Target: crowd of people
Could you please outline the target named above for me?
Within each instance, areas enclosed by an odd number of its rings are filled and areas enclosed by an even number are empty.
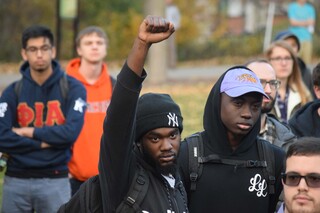
[[[24,61],[20,69],[21,79],[10,84],[3,92],[0,98],[0,151],[7,157],[7,166],[4,177],[1,213],[38,212],[108,212],[157,212],[162,213],[225,212],[294,213],[299,212],[320,213],[320,63],[311,71],[298,54],[303,42],[293,32],[286,30],[278,33],[265,53],[265,58],[255,58],[231,67],[222,74],[209,93],[204,108],[202,129],[183,139],[181,135],[183,128],[183,116],[179,106],[169,94],[151,93],[141,94],[143,83],[148,76],[144,66],[149,50],[153,44],[167,40],[174,35],[176,24],[164,18],[149,15],[141,23],[129,55],[116,79],[109,75],[107,64],[103,61],[107,55],[108,37],[100,27],[90,26],[80,31],[76,39],[76,49],[79,57],[71,60],[64,71],[55,59],[54,36],[47,26],[35,25],[24,30],[21,39],[21,54]]]

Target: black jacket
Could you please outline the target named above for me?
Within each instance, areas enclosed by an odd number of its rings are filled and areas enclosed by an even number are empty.
[[[306,86],[309,90],[313,98],[313,99],[317,99],[316,98],[313,88],[312,75],[312,73],[303,60],[299,57],[298,58],[298,63],[301,73],[302,79]]]
[[[320,117],[318,113],[318,110],[320,106],[320,101],[319,99],[308,103],[298,110],[289,121],[289,125],[294,133],[295,133],[297,137],[309,136],[316,137],[320,137]]]
[[[188,160],[188,148],[186,143],[182,142],[180,150],[180,157],[179,162],[182,168],[181,176],[183,178],[188,195],[189,205],[189,209],[191,213],[205,212],[226,213],[235,213],[244,212],[261,213],[274,212],[279,194],[282,190],[281,180],[280,176],[283,165],[284,151],[270,143],[274,150],[276,162],[276,181],[275,185],[276,193],[273,197],[268,195],[268,188],[264,180],[263,170],[260,168],[253,168],[237,167],[229,165],[217,164],[204,164],[202,174],[197,183],[195,191],[190,191],[189,183]],[[241,160],[259,160],[257,145],[257,138],[260,128],[260,118],[256,123],[252,129],[243,140],[237,149],[234,152],[228,142],[226,130],[220,116],[220,105],[221,101],[220,94],[220,86],[225,73],[217,82],[210,92],[204,111],[203,123],[204,125],[204,132],[202,133],[204,146],[204,157],[213,154],[218,154],[221,158]],[[260,184],[264,186],[261,188],[257,187]]]
[[[103,208],[105,213],[115,212],[116,209],[123,200],[128,191],[138,166],[142,166],[147,172],[150,182],[147,194],[140,207],[147,212],[158,213],[162,213],[172,211],[176,213],[181,213],[186,212],[187,201],[186,194],[178,174],[176,174],[176,184],[174,189],[169,187],[165,179],[150,166],[140,153],[133,148],[134,140],[134,134],[136,111],[138,99],[140,92],[142,83],[145,77],[139,77],[125,64],[117,79],[110,105],[107,112],[108,116],[104,122],[100,153],[99,170]]]

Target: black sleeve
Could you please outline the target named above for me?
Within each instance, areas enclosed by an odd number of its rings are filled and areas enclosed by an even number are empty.
[[[110,104],[108,108],[107,116],[103,125],[103,133],[100,148],[99,171],[101,190],[104,211],[106,208],[111,212],[115,211],[116,207],[120,204],[123,198],[127,192],[130,185],[132,167],[135,168],[133,150],[134,127],[137,103],[142,85],[145,75],[142,77],[138,76],[125,64],[122,69],[117,78]]]

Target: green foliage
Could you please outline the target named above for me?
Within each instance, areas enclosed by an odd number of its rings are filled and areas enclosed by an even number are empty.
[[[242,35],[234,36],[228,35],[228,20],[226,16],[227,5],[227,1],[221,0],[192,0],[188,1],[182,0],[174,0],[179,8],[182,16],[181,27],[176,32],[176,39],[178,47],[178,58],[181,61],[228,57],[249,57],[262,53],[264,32],[264,29],[253,35]],[[79,0],[79,9],[78,28],[79,30],[90,25],[96,25],[102,27],[107,33],[110,39],[107,60],[121,60],[125,59],[135,37],[137,32],[137,28],[144,16],[143,12],[145,8],[147,0]],[[5,62],[16,62],[21,61],[20,50],[20,39],[22,31],[31,24],[41,24],[46,25],[51,28],[55,34],[57,30],[56,25],[58,11],[56,7],[59,0],[50,1],[36,0],[0,0],[0,27],[2,31],[0,35],[0,61]],[[74,25],[73,20],[62,20],[60,59],[67,60],[74,56]],[[284,15],[277,15],[274,20],[273,36],[278,32],[288,27],[288,18]],[[316,27],[314,37],[314,48],[315,57],[319,57],[320,44],[319,40],[320,32],[320,18],[317,16]],[[319,9],[319,2],[316,7]]]
[[[108,56],[110,60],[122,59],[126,57],[128,53],[131,48],[133,41],[138,31],[138,27],[144,17],[131,8],[127,13],[123,14],[119,13],[114,13],[110,14],[110,21],[111,25],[107,26],[107,31],[109,35],[110,39],[110,44]]]
[[[21,35],[22,31],[28,26],[34,24],[40,24],[47,25],[52,28],[54,25],[54,10],[48,9],[49,8],[54,8],[55,1],[49,1],[33,0],[31,4],[30,1],[20,0],[1,0],[0,5],[0,26],[1,30],[0,39],[0,45],[1,49],[0,54],[0,61],[20,61]]]

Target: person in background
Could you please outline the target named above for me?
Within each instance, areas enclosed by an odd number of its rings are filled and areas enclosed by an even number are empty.
[[[313,5],[307,2],[307,0],[297,0],[290,3],[288,6],[287,12],[290,24],[289,30],[297,36],[301,44],[300,56],[307,64],[311,64],[312,60],[312,35],[314,32],[315,21],[316,15],[315,9]]]
[[[284,153],[282,149],[270,143],[258,138],[261,123],[260,118],[261,108],[263,97],[269,98],[265,93],[258,77],[249,69],[243,66],[236,66],[229,69],[221,76],[213,87],[208,97],[204,110],[203,121],[204,131],[200,132],[203,143],[203,153],[195,156],[203,159],[213,157],[212,162],[208,161],[202,164],[202,175],[196,181],[196,186],[193,191],[191,187],[190,160],[192,157],[188,145],[187,138],[181,144],[179,159],[179,164],[181,167],[181,176],[188,194],[189,206],[190,212],[215,212],[219,213],[254,212],[265,213],[274,212],[282,189],[281,182],[281,176]],[[276,160],[272,166],[268,164],[270,168],[274,167],[274,175],[273,182],[269,181],[269,176],[264,176],[266,168],[258,167],[252,167],[248,168],[244,162],[250,161],[259,162],[261,156],[259,153],[258,148],[262,143],[270,148],[274,154],[272,157]],[[275,191],[271,192],[272,187],[274,186]],[[192,153],[197,152],[192,149]]]
[[[285,31],[281,31],[274,37],[274,41],[282,40],[288,43],[292,48],[296,54],[303,81],[311,93],[314,99],[315,98],[316,98],[314,93],[313,91],[312,76],[311,71],[301,57],[298,56],[301,47],[300,42],[297,36],[290,31],[288,30],[283,30]]]
[[[316,137],[320,138],[320,63],[314,68],[313,73],[313,78],[314,92],[316,95],[317,99],[312,102],[307,103],[307,104],[297,111],[289,121],[289,124],[292,130],[298,137],[309,136]]]
[[[103,61],[107,54],[108,39],[106,34],[100,27],[94,26],[89,26],[79,32],[76,39],[77,52],[80,58],[76,58],[70,61],[66,68],[67,73],[81,82],[87,90],[87,108],[84,125],[80,134],[72,148],[72,157],[68,165],[70,173],[70,180],[72,192],[72,196],[77,191],[82,183],[89,178],[98,174],[98,165],[100,146],[100,141],[102,133],[102,125],[111,99],[113,86],[115,79],[109,75],[107,64]]]
[[[44,26],[34,25],[24,30],[22,36],[22,45],[21,54],[24,61],[20,69],[22,80],[10,84],[4,91],[0,99],[0,151],[8,154],[7,170],[4,178],[1,213],[38,212],[55,213],[61,205],[69,200],[71,195],[67,164],[71,156],[71,147],[78,136],[84,123],[84,116],[86,108],[86,91],[80,82],[64,73],[57,61],[54,60],[56,52],[54,45],[54,38],[50,29]],[[62,91],[62,81],[66,81],[67,91]],[[16,84],[20,84],[21,89],[16,91]]]
[[[288,126],[280,122],[271,114],[269,114],[273,108],[277,97],[277,92],[279,87],[281,83],[276,77],[275,71],[272,66],[267,60],[263,59],[253,59],[244,65],[254,72],[258,77],[264,89],[265,94],[270,98],[263,98],[262,106],[261,111],[261,124],[259,136],[273,144],[282,148],[286,150],[291,143],[295,141],[296,137],[292,132]]]
[[[286,123],[296,111],[308,102],[312,100],[311,94],[303,82],[302,79],[297,60],[296,55],[290,46],[285,42],[280,40],[272,43],[266,52],[266,56],[275,70],[277,79],[281,82],[275,104],[273,109],[271,113],[275,115],[280,122]]]
[[[295,143],[290,146],[287,152],[285,165],[286,167],[285,172],[282,176],[283,191],[285,200],[282,206],[277,213],[319,213],[320,211],[320,138],[308,137],[303,137],[298,139]]]
[[[176,31],[180,28],[180,18],[181,20],[180,12],[179,8],[174,4],[173,0],[165,0],[166,5],[165,12],[165,16],[168,21],[172,22],[174,26]],[[167,41],[168,43],[168,48],[167,55],[168,65],[170,68],[174,68],[176,67],[177,59],[176,37],[176,35],[174,34],[172,34]]]

